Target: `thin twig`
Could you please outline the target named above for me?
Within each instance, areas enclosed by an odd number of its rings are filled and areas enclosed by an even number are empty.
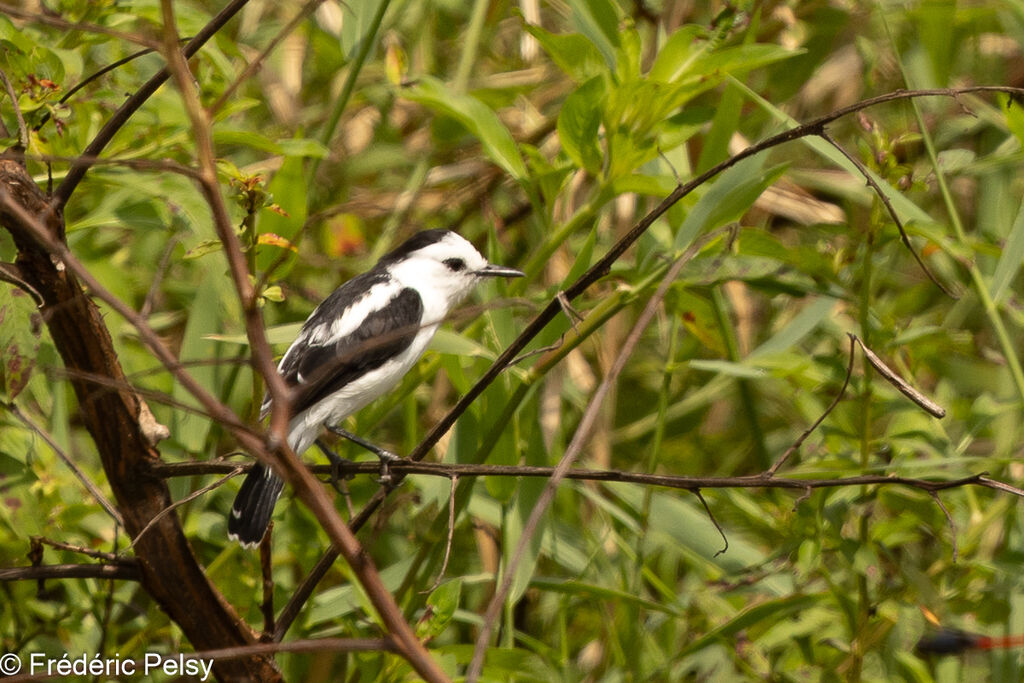
[[[12,84],[4,70],[0,67],[0,77],[6,90],[17,120],[19,132],[19,143],[23,149],[27,149],[30,141],[28,131],[18,100],[17,94],[14,89]]]
[[[139,310],[139,315],[144,318],[149,318],[155,304],[156,297],[158,296],[163,279],[167,273],[170,260],[174,250],[177,246],[179,240],[177,235],[172,235],[168,240],[154,273],[153,278],[142,305]]]
[[[841,400],[848,386],[853,370],[855,355],[854,341],[851,337],[850,344],[848,365],[843,384],[833,400],[827,408],[811,426],[801,434],[799,438],[781,455],[763,475],[766,478],[772,478],[792,454],[796,452],[809,435],[814,432],[838,404]]]
[[[867,184],[881,201],[897,227],[903,243],[910,252],[919,266],[931,282],[935,284],[943,293],[954,299],[960,298],[946,287],[931,271],[911,243],[902,221],[888,197],[863,163],[843,147],[823,130],[817,135],[831,145],[856,167],[864,177]]]
[[[117,509],[88,477],[56,442],[52,435],[25,415],[15,403],[8,403],[3,405],[17,419],[43,439],[86,489],[119,526],[124,526],[124,521]]]
[[[872,366],[882,377],[914,403],[933,416],[940,419],[944,417],[947,412],[943,408],[919,392],[889,367],[868,347],[855,335],[848,333],[852,341],[859,344],[867,359]]]
[[[727,552],[729,546],[729,542],[723,528],[715,517],[701,491],[698,487],[690,491],[696,496],[703,506],[710,520],[721,536],[725,545],[712,556],[716,557]]]
[[[117,579],[137,581],[141,580],[141,574],[137,563],[131,563],[119,562],[111,564],[79,564],[45,565],[0,569],[0,581],[11,581],[78,578]]]
[[[990,478],[984,474],[977,476],[977,484],[996,490],[1002,491],[1020,497],[1024,498],[1024,489],[1019,488],[1006,483],[997,481]]]
[[[91,166],[116,166],[136,170],[152,172],[171,172],[193,179],[198,178],[198,171],[173,160],[167,159],[121,158],[109,158],[86,155],[71,156],[39,153],[30,154],[22,151],[12,150],[6,150],[6,155],[12,158],[27,161],[35,161],[43,163],[85,163]]]
[[[44,537],[32,537],[32,540],[54,548],[84,555],[111,563],[134,563],[134,559],[121,556],[115,553],[110,553],[87,548],[49,539]]]
[[[944,504],[936,491],[930,491],[929,494],[945,515],[951,533],[952,559],[953,564],[957,563],[958,555],[957,528],[950,512]]]
[[[160,520],[168,514],[179,507],[221,486],[236,475],[241,473],[245,468],[238,466],[231,473],[196,491],[195,491],[184,498],[171,504],[152,517],[127,546],[126,551],[134,547],[139,540]]]
[[[607,469],[571,468],[564,478],[580,481],[624,483],[684,490],[699,488],[726,489],[731,488],[808,490],[870,485],[898,485],[929,491],[939,491],[973,485],[989,488],[1024,498],[1024,490],[992,479],[984,472],[953,479],[927,479],[888,474],[871,474],[829,478],[765,478],[762,474],[735,476],[694,476],[657,474]],[[392,463],[393,474],[444,477],[468,477],[551,478],[555,471],[554,467],[417,462],[404,459]],[[246,464],[237,466],[222,462],[159,463],[151,468],[154,475],[167,478],[202,475],[221,474],[238,469],[246,472],[252,465]],[[342,465],[341,474],[379,475],[379,463],[369,461]],[[315,474],[330,474],[331,465],[312,465],[307,468]]]
[[[101,388],[96,390],[92,397],[98,398],[106,391],[129,391],[149,401],[167,406],[181,413],[205,417],[209,417],[209,413],[203,408],[174,399],[171,395],[161,391],[139,387],[126,380],[112,378],[98,373],[88,372],[70,368],[56,366],[44,368],[48,378],[55,379],[64,378],[89,382]],[[181,371],[189,367],[202,367],[211,363],[203,361],[194,363],[176,363],[177,370]],[[246,427],[252,436],[258,436],[258,432]],[[214,364],[219,364],[229,362],[224,359],[218,359]],[[161,365],[158,370],[163,371],[168,369]],[[147,370],[136,375],[146,375]]]
[[[456,507],[456,493],[459,475],[452,475],[450,483],[450,493],[448,506],[449,510],[448,525],[448,535],[446,540],[445,551],[440,570],[434,583],[427,589],[421,592],[421,594],[428,594],[434,591],[441,583],[446,572],[453,543],[455,525]]]
[[[66,103],[74,94],[82,89],[92,82],[99,79],[104,75],[140,57],[157,52],[156,47],[150,47],[138,51],[105,66],[81,80],[75,85],[66,91],[64,95],[57,101],[61,104]],[[39,130],[50,120],[51,114],[48,110],[41,118],[34,128],[35,132]]]
[[[213,144],[211,119],[200,103],[195,83],[179,45],[173,10],[169,0],[165,0],[162,4],[164,25],[164,54],[190,119],[200,168],[198,182],[213,215],[216,232],[224,247],[223,252],[227,260],[234,285],[243,310],[245,327],[255,368],[262,376],[272,401],[271,417],[269,427],[271,438],[281,443],[285,440],[289,415],[289,391],[283,379],[277,371],[272,351],[267,340],[258,302],[238,236],[231,222],[219,185]]]

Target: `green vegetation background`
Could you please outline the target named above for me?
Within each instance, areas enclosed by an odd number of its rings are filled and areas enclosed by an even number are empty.
[[[213,131],[224,186],[247,243],[272,341],[282,350],[318,300],[416,229],[452,227],[529,277],[482,291],[486,314],[457,318],[398,391],[356,415],[349,428],[399,452],[407,452],[539,309],[683,180],[716,164],[747,144],[860,99],[902,88],[1023,84],[1024,5],[1017,2],[757,2],[721,3],[348,0],[324,3],[218,106]],[[934,420],[858,361],[846,397],[779,475],[809,478],[878,474],[952,479],[982,472],[1012,484],[1024,479],[1021,264],[1024,253],[1021,170],[1022,110],[1004,97],[962,96],[893,102],[835,122],[829,133],[884,181],[922,259],[959,298],[946,297],[920,270],[877,198],[834,149],[815,137],[792,142],[741,163],[672,208],[574,307],[583,317],[578,334],[563,316],[532,345],[539,349],[566,336],[572,352],[528,358],[484,393],[432,456],[449,462],[554,465],[575,431],[580,414],[670,262],[698,236],[731,225],[682,271],[607,403],[580,465],[696,476],[737,476],[761,473],[822,413],[842,384],[854,332],[914,386],[948,409],[946,419]],[[913,652],[931,611],[944,625],[991,635],[1024,632],[1023,536],[1019,500],[1010,493],[967,487],[942,492],[937,500],[911,487],[842,487],[809,491],[740,488],[703,491],[729,549],[695,496],[679,490],[565,482],[518,576],[486,674],[496,680],[1021,680],[1019,650],[926,660]],[[165,85],[123,129],[103,157],[140,162],[93,167],[67,208],[68,244],[108,289],[145,314],[203,385],[251,420],[260,391],[249,370],[239,307],[203,199],[191,180],[160,165],[164,159],[193,164],[192,131],[176,89]],[[113,36],[0,18],[0,58],[32,133],[28,153],[68,158],[80,152],[117,105],[164,62],[157,53],[134,59],[59,104],[72,85],[139,48]],[[0,640],[4,651],[143,655],[191,648],[135,583],[82,580],[0,583]],[[25,566],[31,536],[120,552],[129,541],[40,437],[7,410],[0,413],[0,567]],[[482,612],[544,481],[493,478],[459,483],[469,503],[458,517],[443,585],[433,594],[432,646],[449,663],[467,664]],[[32,301],[1,284],[4,398],[49,434],[102,489],[105,480],[53,347],[32,320]],[[422,617],[445,553],[449,483],[423,476],[406,482],[362,537],[411,621]],[[201,414],[120,317],[106,315],[126,372],[172,435],[159,448],[168,462],[203,460],[235,451],[226,432]],[[210,578],[251,624],[261,624],[259,556],[227,542],[224,524],[237,479],[178,510]],[[190,62],[205,105],[212,107],[301,6],[255,0]],[[339,561],[288,636],[376,636],[378,627]],[[282,605],[327,543],[310,515],[286,495],[274,519],[275,604]],[[322,654],[278,656],[286,675],[297,680],[402,678],[408,671],[391,656]],[[151,36],[160,34],[159,2],[50,2],[58,16]],[[183,36],[198,30],[221,3],[177,2],[174,7]],[[213,480],[189,476],[169,482],[178,499]],[[349,483],[356,507],[376,489],[371,478]],[[81,555],[46,549],[46,562],[81,562]],[[19,129],[6,95],[0,113],[9,131]],[[0,258],[14,260],[14,245],[3,231]],[[29,168],[45,185],[49,169],[36,160]],[[56,160],[51,173],[58,183],[68,163]]]

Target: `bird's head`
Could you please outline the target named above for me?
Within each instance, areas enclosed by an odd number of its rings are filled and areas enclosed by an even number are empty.
[[[482,279],[492,277],[520,277],[525,274],[515,269],[491,264],[466,240],[454,232],[443,230],[428,230],[416,234],[382,258],[377,267],[385,267],[389,274],[407,286],[416,288],[423,294],[434,293],[445,298],[448,308],[458,304]]]

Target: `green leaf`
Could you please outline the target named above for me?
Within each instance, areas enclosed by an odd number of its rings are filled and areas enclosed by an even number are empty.
[[[223,277],[219,268],[211,268],[196,288],[194,297],[188,309],[189,315],[184,331],[179,357],[184,364],[193,361],[199,362],[196,366],[189,368],[189,372],[200,385],[215,395],[219,393],[217,366],[209,362],[218,358],[216,345],[208,337],[220,329],[223,318],[221,311],[221,296],[218,286]],[[201,452],[212,423],[201,416],[175,410],[171,430],[173,437],[189,452],[196,453]],[[179,384],[175,383],[172,394],[175,399],[191,406],[199,406],[195,398]]]
[[[1024,203],[1022,203],[1018,212],[1010,233],[1004,245],[989,286],[989,290],[992,298],[996,303],[1002,303],[1010,287],[1020,270],[1024,256]]]
[[[788,350],[793,347],[820,324],[831,316],[839,300],[829,297],[820,297],[807,305],[781,329],[760,345],[749,354],[748,360],[754,359],[762,355],[767,355]]]
[[[573,20],[579,30],[601,53],[609,67],[614,70],[616,66],[616,48],[620,45],[619,34],[619,19],[615,8],[609,0],[570,0],[569,4],[573,10]]]
[[[718,179],[700,199],[689,213],[676,234],[675,249],[683,249],[698,235],[738,219],[751,208],[755,200],[782,175],[786,167],[782,164],[762,172],[763,154],[743,161],[720,175]]]
[[[810,608],[821,601],[822,597],[815,595],[800,595],[795,595],[769,601],[745,610],[705,635],[684,646],[677,655],[682,656],[696,652],[720,640],[731,641],[739,632],[764,622],[777,623],[789,616]]]
[[[563,149],[576,165],[596,176],[600,174],[603,166],[604,155],[599,144],[598,133],[601,124],[605,89],[603,77],[594,77],[572,92],[566,99],[557,120],[557,130]]]
[[[223,245],[220,239],[202,240],[195,246],[186,251],[183,258],[188,259],[193,259],[198,258],[207,254],[217,252],[223,250]]]
[[[648,77],[652,79],[667,82],[671,82],[690,72],[693,65],[700,56],[705,53],[711,43],[701,38],[707,33],[704,27],[693,25],[686,25],[677,29],[666,41],[658,51],[656,58],[648,73]]]
[[[250,130],[238,130],[216,127],[213,133],[213,141],[218,146],[233,145],[244,146],[278,155],[283,154],[281,145],[260,134]]]
[[[763,368],[755,367],[746,364],[720,360],[702,360],[696,359],[689,362],[690,367],[694,369],[707,371],[722,375],[741,378],[756,379],[763,379],[768,375]]]
[[[299,231],[305,222],[307,214],[308,192],[304,158],[299,156],[286,157],[282,165],[267,186],[268,197],[283,210],[283,214],[276,211],[265,210],[260,212],[258,220],[258,229],[260,233],[270,233],[284,238],[290,243],[294,241]],[[281,255],[281,247],[262,244],[258,249],[256,264],[257,271],[262,272],[271,266]],[[276,277],[284,277],[295,260],[295,256],[289,256],[284,265],[275,271]]]
[[[507,522],[505,531],[506,567],[520,541],[522,532],[546,485],[546,479],[526,477],[519,482],[519,490],[514,503],[514,513],[505,518]],[[530,584],[540,557],[545,535],[548,531],[550,515],[545,513],[540,519],[535,531],[526,544],[508,593],[507,603],[512,606],[520,599]]]
[[[591,229],[584,243],[580,248],[577,254],[572,266],[563,281],[566,286],[576,281],[591,265],[593,253],[597,238],[597,227],[595,224]]]
[[[20,289],[6,284],[0,284],[0,392],[5,400],[12,400],[25,388],[35,367],[41,331],[41,318],[31,297]]]
[[[562,34],[550,33],[539,26],[527,24],[525,28],[537,40],[559,68],[577,83],[582,83],[597,75],[609,72],[600,52],[596,48],[585,36],[576,33]]]
[[[268,327],[266,330],[266,335],[268,342],[272,345],[283,345],[290,344],[298,335],[301,329],[303,323],[299,322]],[[206,334],[204,339],[225,343],[244,345],[249,345],[247,334]]]
[[[427,616],[416,625],[416,636],[422,640],[429,640],[435,638],[443,633],[450,623],[460,603],[463,583],[461,579],[454,579],[443,583],[431,592],[426,601],[429,608]]]
[[[318,141],[313,139],[298,138],[280,140],[277,143],[287,157],[300,157],[308,159],[323,159],[328,157],[329,153],[328,148]]]
[[[493,360],[496,356],[493,351],[477,341],[455,331],[443,327],[438,330],[430,341],[428,348],[435,352],[457,356],[461,358],[478,357]]]
[[[480,100],[468,94],[457,94],[449,90],[443,82],[425,75],[419,79],[416,86],[405,93],[407,98],[420,103],[436,112],[452,117],[460,123],[480,141],[486,154],[512,177],[518,180],[524,179],[527,175],[526,167],[514,140],[506,127],[501,122],[496,113]]]
[[[664,175],[660,176],[640,174],[634,174],[617,178],[611,183],[612,195],[618,195],[628,193],[633,193],[662,199],[673,191],[677,186],[676,180],[670,176]]]

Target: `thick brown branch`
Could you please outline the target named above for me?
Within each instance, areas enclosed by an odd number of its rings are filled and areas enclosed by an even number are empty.
[[[148,409],[126,381],[111,338],[99,309],[83,291],[78,276],[103,289],[68,251],[63,241],[63,221],[17,161],[0,160],[0,222],[12,235],[19,250],[18,269],[43,299],[42,311],[52,339],[72,377],[71,383],[78,400],[79,413],[95,444],[128,534],[134,536],[172,502],[164,481],[148,472],[159,456],[141,423]],[[231,647],[254,642],[255,636],[209,582],[194,556],[176,515],[165,515],[135,547],[142,585],[197,647]],[[217,674],[220,679],[251,678],[275,680],[279,675],[273,662],[265,657],[219,665]],[[75,377],[77,373],[111,378],[114,389]],[[168,362],[176,362],[154,333],[149,341]],[[131,321],[133,310],[123,307]]]

